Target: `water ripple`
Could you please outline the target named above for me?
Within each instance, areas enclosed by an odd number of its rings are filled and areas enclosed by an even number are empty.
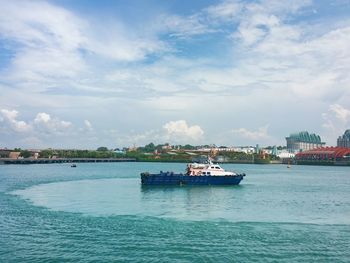
[[[258,187],[251,185],[225,187],[142,187],[137,179],[124,179],[118,178],[114,179],[82,180],[43,184],[11,192],[11,194],[19,196],[36,206],[44,207],[52,211],[59,211],[77,213],[94,216],[130,215],[145,216],[152,216],[164,218],[172,218],[180,220],[214,220],[218,221],[223,220],[235,222],[290,222],[324,224],[350,224],[349,210],[335,204],[346,202],[341,196],[334,195],[330,196],[321,192],[310,195],[304,192],[304,197],[290,195],[286,197],[283,192],[262,192]],[[251,194],[258,191],[253,198]]]

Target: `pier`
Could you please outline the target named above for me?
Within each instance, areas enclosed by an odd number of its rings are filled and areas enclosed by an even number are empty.
[[[134,162],[137,160],[134,158],[39,158],[37,159],[31,158],[15,159],[7,158],[0,158],[0,165],[3,164],[42,164],[63,163],[96,163],[117,162]]]

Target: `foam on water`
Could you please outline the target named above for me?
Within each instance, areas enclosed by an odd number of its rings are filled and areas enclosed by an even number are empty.
[[[272,186],[262,189],[259,185],[246,183],[239,186],[210,186],[160,187],[149,187],[141,186],[138,179],[127,179],[118,178],[114,179],[80,180],[36,185],[25,189],[13,191],[12,194],[20,196],[36,206],[44,207],[54,211],[72,212],[93,216],[111,216],[126,215],[151,216],[181,220],[225,220],[233,222],[281,222],[327,224],[350,224],[350,212],[344,210],[342,197],[335,194],[330,195],[310,186],[304,189],[287,188],[283,191],[278,191]]]

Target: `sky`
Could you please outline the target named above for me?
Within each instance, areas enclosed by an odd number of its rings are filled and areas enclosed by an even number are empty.
[[[247,1],[181,0],[106,0],[94,1],[82,0],[14,1],[0,0],[0,147],[45,148],[73,148],[94,149],[100,146],[112,148],[144,145],[148,143],[236,145],[286,145],[285,137],[292,133],[305,130],[319,135],[329,145],[336,145],[336,140],[350,125],[350,0],[317,1],[307,0],[280,1],[276,0]]]

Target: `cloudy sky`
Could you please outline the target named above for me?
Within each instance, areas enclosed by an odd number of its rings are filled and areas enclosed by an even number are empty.
[[[88,1],[84,0],[18,1],[0,0],[0,147],[57,148],[95,148],[99,146],[118,147],[156,143],[176,143],[230,145],[285,145],[285,137],[292,132],[305,130],[318,133],[328,145],[335,145],[337,137],[350,127],[350,0],[231,1],[197,0],[192,1],[178,0],[118,0]]]

